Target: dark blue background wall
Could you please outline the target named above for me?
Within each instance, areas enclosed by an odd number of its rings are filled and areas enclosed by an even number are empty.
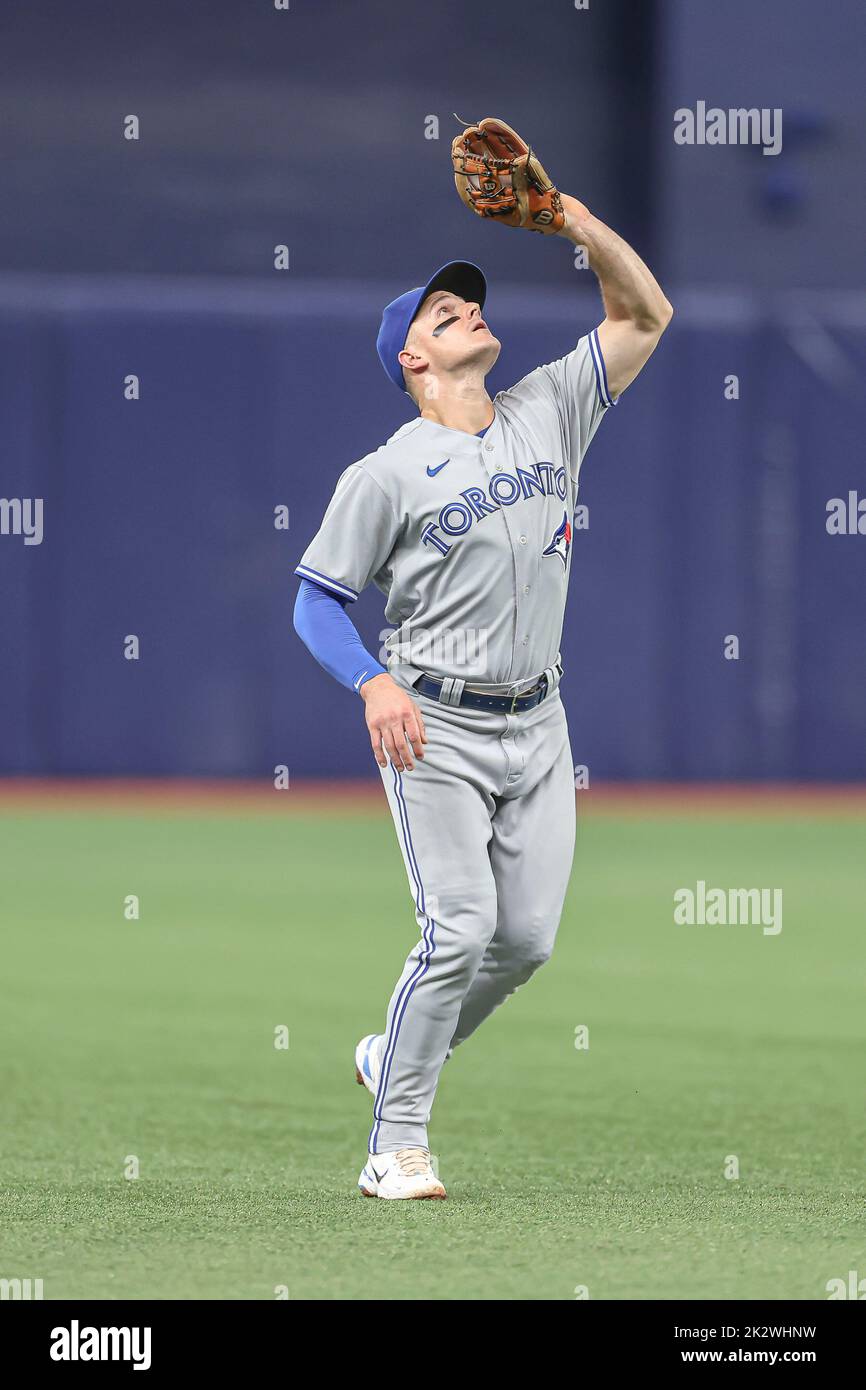
[[[369,769],[359,702],[319,671],[291,631],[292,568],[316,527],[339,470],[390,434],[408,413],[378,367],[371,342],[386,286],[344,289],[181,285],[67,287],[42,283],[39,311],[20,285],[0,301],[0,409],[14,427],[3,471],[5,495],[44,497],[45,537],[40,547],[8,535],[0,540],[0,586],[3,596],[3,680],[0,689],[0,764],[4,771],[260,773],[284,761],[296,775],[349,775]],[[866,537],[827,535],[826,500],[857,486],[866,412],[862,393],[850,389],[866,365],[866,329],[815,324],[826,359],[804,360],[800,335],[749,299],[684,297],[670,334],[640,379],[602,425],[584,467],[580,499],[590,507],[590,529],[578,533],[564,651],[576,758],[601,777],[857,776],[866,769],[866,664],[862,620],[866,573]],[[492,291],[487,314],[506,343],[495,386],[564,351],[600,316],[594,292],[576,287],[567,246],[544,243],[538,253],[560,263],[562,292]],[[382,628],[381,599],[373,590],[358,607],[363,632],[375,643]],[[334,342],[353,365],[338,390],[327,383]],[[129,370],[141,377],[141,400],[125,401],[121,381]],[[130,632],[141,637],[140,661],[124,661],[121,641]],[[723,660],[725,635],[740,636],[740,660]],[[290,509],[289,531],[274,530],[273,512],[282,503]],[[740,377],[740,400],[724,399],[727,374]]]
[[[452,255],[479,260],[490,276],[489,317],[505,343],[494,388],[564,351],[602,316],[591,274],[574,269],[570,247],[480,224],[454,195],[446,149],[460,115],[502,114],[529,133],[558,180],[632,240],[659,274],[678,312],[660,351],[599,432],[581,477],[591,528],[578,532],[564,650],[575,757],[597,777],[861,778],[866,770],[866,536],[827,536],[826,500],[864,486],[866,306],[861,273],[859,74],[853,62],[864,13],[854,2],[714,6],[617,0],[579,12],[570,3],[408,6],[395,0],[295,0],[283,14],[268,0],[89,0],[81,4],[8,2],[0,15],[0,138],[5,184],[0,239],[0,498],[43,497],[46,533],[40,547],[0,534],[0,772],[264,774],[286,762],[294,776],[372,772],[359,704],[316,667],[290,630],[296,563],[344,466],[383,441],[407,415],[377,364],[372,344],[382,304]],[[696,102],[784,107],[791,137],[777,160],[751,150],[674,146],[673,111]],[[355,609],[366,637],[377,644],[382,600],[371,593]],[[291,271],[273,270],[275,244],[290,246]],[[140,661],[123,660],[124,635],[141,637]],[[127,113],[141,118],[140,141],[122,139]],[[126,374],[141,377],[141,400],[123,399]],[[740,637],[740,661],[722,659],[726,634]],[[290,530],[274,530],[273,508],[290,507]],[[739,376],[739,400],[724,399],[725,376]],[[440,139],[424,139],[429,115],[440,118]]]
[[[401,281],[456,235],[484,240],[492,270],[512,273],[532,252],[470,226],[453,188],[447,149],[460,127],[453,112],[469,120],[506,111],[514,127],[530,129],[537,148],[556,153],[560,181],[604,205],[609,219],[635,234],[647,218],[650,129],[646,119],[653,73],[653,0],[606,0],[579,14],[569,0],[533,5],[503,0],[495,8],[478,0],[410,4],[403,0],[292,0],[289,11],[275,12],[273,0],[5,0],[0,12],[0,140],[4,164],[4,217],[0,223],[0,264],[16,269],[261,275],[269,271],[275,240],[290,244],[295,274],[326,278],[382,275],[383,257]],[[138,142],[122,139],[122,119],[131,112],[141,120]],[[429,115],[439,118],[439,139],[426,139]]]

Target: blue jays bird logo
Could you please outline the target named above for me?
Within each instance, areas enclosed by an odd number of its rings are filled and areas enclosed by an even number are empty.
[[[572,536],[572,528],[567,513],[564,513],[562,521],[553,534],[551,541],[543,551],[543,555],[557,555],[561,560],[564,567],[566,567]]]

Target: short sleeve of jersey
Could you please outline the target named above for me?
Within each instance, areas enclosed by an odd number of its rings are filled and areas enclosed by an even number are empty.
[[[572,477],[576,479],[582,460],[606,410],[616,403],[609,392],[606,371],[596,329],[581,338],[573,350],[562,358],[538,368],[514,388],[515,395],[536,396],[555,410],[566,438]]]
[[[340,476],[318,532],[305,551],[294,572],[353,602],[385,566],[393,550],[398,530],[397,516],[384,491],[361,465],[353,464]]]

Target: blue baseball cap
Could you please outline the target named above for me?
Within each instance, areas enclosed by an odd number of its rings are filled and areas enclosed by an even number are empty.
[[[410,325],[423,301],[433,292],[443,289],[451,291],[467,301],[478,303],[483,309],[487,287],[484,275],[480,268],[469,262],[453,261],[440,268],[424,286],[407,291],[385,307],[377,339],[377,351],[387,376],[403,393],[406,389],[402,368],[397,357],[404,348]]]

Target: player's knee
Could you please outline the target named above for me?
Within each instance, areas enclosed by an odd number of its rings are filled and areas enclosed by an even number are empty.
[[[489,912],[480,912],[475,915],[470,929],[464,937],[464,950],[471,960],[471,967],[473,974],[480,966],[489,946],[495,935],[496,923],[495,903]]]
[[[528,942],[524,947],[522,953],[522,966],[529,976],[533,974],[549,960],[553,952],[554,941],[552,937]]]
[[[496,904],[494,895],[478,895],[472,903],[461,902],[458,906],[440,900],[437,904],[439,915],[436,921],[436,936],[439,968],[446,973],[467,973],[474,976],[494,935],[496,927]]]

